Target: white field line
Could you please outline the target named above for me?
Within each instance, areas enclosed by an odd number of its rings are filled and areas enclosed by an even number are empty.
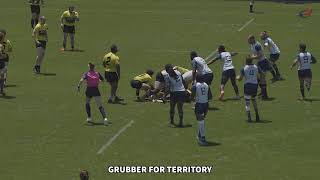
[[[219,49],[216,49],[210,53],[205,59],[205,61],[208,61],[210,58],[218,53],[217,50]]]
[[[129,127],[135,122],[132,120],[124,126],[111,138],[100,148],[97,152],[98,155],[103,153],[117,138],[119,136]]]
[[[242,30],[255,20],[255,18],[252,18],[252,19],[245,23],[242,27],[238,29],[238,32],[242,31]]]

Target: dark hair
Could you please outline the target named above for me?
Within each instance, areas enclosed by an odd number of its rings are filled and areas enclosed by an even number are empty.
[[[300,43],[299,45],[300,51],[301,49],[304,53],[306,50],[306,44],[302,43]]]
[[[246,63],[247,65],[252,64],[253,60],[252,58],[248,56],[247,58],[246,56]]]
[[[151,76],[155,73],[154,72],[152,69],[147,69],[146,72],[148,74]]]
[[[114,44],[113,45],[112,44],[110,48],[111,52],[113,52],[114,53],[118,51],[118,47]]]
[[[88,64],[90,69],[94,69],[95,67],[95,65],[93,63],[89,62]]]
[[[89,180],[89,174],[87,170],[81,170],[80,173],[80,180]]]
[[[197,53],[196,51],[192,51],[191,50],[190,55],[191,60],[192,60],[199,55]]]
[[[255,39],[255,36],[254,35],[250,35],[249,34],[248,39]]]
[[[4,29],[0,29],[0,32],[4,34],[5,36],[6,34],[6,30]]]
[[[165,66],[165,70],[168,71],[172,68],[173,68],[173,65],[171,64],[166,64]]]
[[[218,51],[221,52],[225,52],[225,46],[223,45],[219,45],[218,47]]]

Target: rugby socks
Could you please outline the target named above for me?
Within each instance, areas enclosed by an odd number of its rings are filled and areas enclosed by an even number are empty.
[[[245,99],[245,107],[248,119],[249,123],[251,120],[250,106],[250,99]]]
[[[104,109],[105,108],[101,106],[100,105],[99,110],[103,118],[106,118],[106,114]]]
[[[304,85],[302,85],[304,84],[300,85],[300,91],[303,98],[305,98],[305,96]]]
[[[199,132],[201,139],[199,140],[204,140],[205,134],[205,124],[204,120],[198,121],[199,123]]]
[[[66,49],[66,40],[64,40],[63,43],[63,48]]]
[[[179,112],[179,121],[180,119],[179,124],[181,126],[183,126],[183,112]]]
[[[175,111],[174,110],[170,110],[170,123],[173,124],[174,124],[174,119]]]
[[[261,89],[262,98],[268,98],[267,91],[267,85],[265,84],[259,84],[259,85]]]
[[[232,83],[233,88],[237,96],[239,96],[239,90],[237,85],[235,81],[231,81]]]
[[[276,75],[279,79],[280,76],[280,73],[278,68],[276,64],[274,64],[272,65],[274,70],[275,70]]]
[[[256,121],[260,121],[260,117],[259,116],[257,104],[256,99],[252,99],[252,102],[256,116]]]
[[[91,118],[91,108],[89,103],[88,104],[87,102],[85,106],[88,118]]]

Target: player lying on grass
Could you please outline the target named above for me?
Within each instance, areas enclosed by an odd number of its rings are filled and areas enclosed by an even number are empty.
[[[300,90],[302,98],[305,99],[305,93],[304,86],[306,86],[308,92],[310,91],[311,87],[312,79],[311,64],[312,64],[316,63],[316,59],[312,55],[311,53],[306,51],[306,45],[302,43],[299,46],[299,53],[293,63],[290,68],[292,69],[296,64],[299,64],[298,69],[298,76],[300,84]]]
[[[170,124],[175,126],[174,122],[175,110],[176,104],[178,109],[179,117],[179,127],[183,127],[183,106],[185,99],[186,94],[185,93],[186,90],[183,78],[180,72],[176,70],[174,70],[172,65],[168,63],[165,67],[165,69],[168,74],[169,75],[165,76],[166,90],[171,93],[170,94]]]
[[[31,26],[33,30],[34,28],[38,23],[39,18],[40,14],[40,6],[43,5],[44,5],[44,0],[31,0],[27,1],[29,2],[31,10],[32,17],[31,20]]]
[[[74,6],[70,6],[67,11],[63,12],[63,13],[61,16],[61,28],[64,34],[63,45],[62,49],[60,50],[65,51],[66,49],[66,45],[68,36],[70,36],[71,48],[72,52],[74,50],[75,38],[75,26],[77,21],[79,21],[79,17],[78,12],[75,11],[75,7]]]
[[[6,76],[6,67],[5,63],[7,58],[7,54],[5,52],[4,47],[1,43],[0,45],[0,94],[3,96],[5,96],[4,88],[4,84]],[[1,33],[0,35],[1,37]]]
[[[243,78],[244,80],[244,89],[245,107],[248,119],[248,122],[252,122],[250,110],[250,101],[251,99],[256,115],[256,121],[259,122],[260,120],[256,99],[257,92],[258,86],[258,68],[257,66],[253,64],[252,59],[251,57],[247,57],[246,62],[246,64],[242,70],[241,68],[240,75],[237,76],[237,78],[240,82]]]
[[[39,18],[39,22],[35,27],[33,31],[32,35],[34,39],[37,51],[36,61],[34,67],[34,71],[37,75],[38,74],[41,72],[41,65],[43,61],[45,54],[46,47],[48,40],[48,27],[46,23],[46,20],[44,16],[42,16]]]
[[[208,95],[209,87],[204,81],[203,76],[197,76],[196,79],[197,82],[193,85],[192,90],[192,94],[191,96],[193,100],[194,98],[196,103],[195,106],[195,114],[199,124],[198,131],[198,140],[200,145],[205,145],[207,144],[205,136],[205,118],[208,112]]]
[[[168,74],[166,71],[167,70],[160,70],[156,75],[156,79],[154,83],[154,89],[153,89],[150,91],[153,101],[159,100],[160,101],[165,102],[165,76],[169,75]]]
[[[153,70],[149,69],[145,71],[146,72],[135,77],[133,79],[131,82],[131,87],[136,89],[136,97],[138,101],[144,101],[150,94],[150,90],[153,88],[151,82],[152,84],[152,77],[154,73]],[[145,93],[141,98],[140,95],[140,90],[146,91],[145,92]]]
[[[117,57],[118,48],[116,45],[112,45],[110,48],[110,52],[105,55],[103,59],[103,66],[105,69],[105,77],[106,81],[110,84],[111,88],[110,96],[108,100],[108,103],[116,103],[123,100],[123,99],[117,96],[118,82],[119,84],[120,76],[120,60],[118,55]]]
[[[9,58],[9,54],[11,53],[13,48],[12,49],[12,45],[10,41],[11,40],[6,39],[6,30],[2,29],[0,29],[0,34],[3,34],[1,35],[0,36],[0,44],[2,44],[4,49],[4,53],[6,53],[7,57],[5,60],[5,62],[6,76],[4,80],[4,84],[6,84],[8,73]]]
[[[212,99],[212,93],[210,87],[211,84],[213,80],[213,73],[211,69],[208,66],[206,62],[202,57],[198,56],[198,54],[194,51],[193,50],[190,54],[191,64],[192,62],[193,73],[192,78],[193,76],[193,83],[195,83],[196,77],[198,75],[199,75],[203,76],[203,80],[209,85],[209,92],[208,96],[209,100]]]
[[[257,66],[259,69],[259,85],[261,89],[262,99],[268,99],[267,87],[266,74],[270,69],[270,65],[269,62],[265,56],[261,45],[255,38],[253,35],[249,35],[248,40],[251,50],[251,59],[258,59]]]
[[[240,99],[238,87],[236,83],[236,76],[235,69],[232,63],[232,56],[234,56],[238,54],[234,52],[228,52],[225,50],[225,46],[221,45],[218,48],[218,56],[211,60],[207,63],[209,65],[215,62],[220,59],[223,62],[222,67],[222,72],[220,90],[220,94],[219,99],[220,101],[223,100],[224,94],[224,88],[229,79],[230,79],[234,90],[236,95],[236,99]]]
[[[94,98],[96,103],[103,118],[103,121],[104,125],[108,125],[109,123],[108,119],[107,119],[100,92],[98,87],[100,82],[104,80],[100,73],[96,71],[95,70],[95,65],[91,63],[88,64],[89,68],[89,71],[83,75],[79,82],[77,87],[79,92],[80,90],[81,85],[85,80],[87,83],[87,85],[85,93],[86,95],[86,103],[85,107],[87,114],[87,123],[93,123],[91,115],[91,111],[90,102],[92,98]]]
[[[280,50],[279,48],[270,37],[267,33],[268,32],[264,31],[260,33],[260,37],[264,42],[264,47],[268,48],[268,49],[270,53],[269,61],[272,67],[271,69],[270,67],[270,71],[273,77],[273,81],[281,80],[282,79],[278,68],[276,64],[276,63],[280,56]]]

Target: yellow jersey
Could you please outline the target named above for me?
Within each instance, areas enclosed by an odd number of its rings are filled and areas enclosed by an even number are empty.
[[[174,69],[179,71],[181,74],[185,74],[187,72],[191,70],[178,66],[175,66]]]
[[[9,40],[5,40],[2,42],[0,42],[3,46],[4,50],[5,53],[9,53],[12,52],[12,48],[13,50],[11,42]]]
[[[104,56],[103,60],[103,64],[105,68],[105,71],[108,72],[117,72],[117,69],[116,68],[119,63],[120,65],[120,60],[118,56],[111,52],[109,53],[108,53]]]
[[[133,80],[140,81],[140,82],[150,84],[152,80],[152,78],[149,74],[145,73],[140,75],[139,75],[133,78]]]
[[[62,21],[63,24],[67,26],[75,26],[76,21],[79,17],[78,12],[70,13],[70,11],[68,10],[64,12],[61,17]]]
[[[47,33],[48,28],[47,24],[43,24],[43,25],[39,23],[35,26],[33,33],[34,35],[36,40],[39,41],[47,41],[47,36],[48,38]]]

